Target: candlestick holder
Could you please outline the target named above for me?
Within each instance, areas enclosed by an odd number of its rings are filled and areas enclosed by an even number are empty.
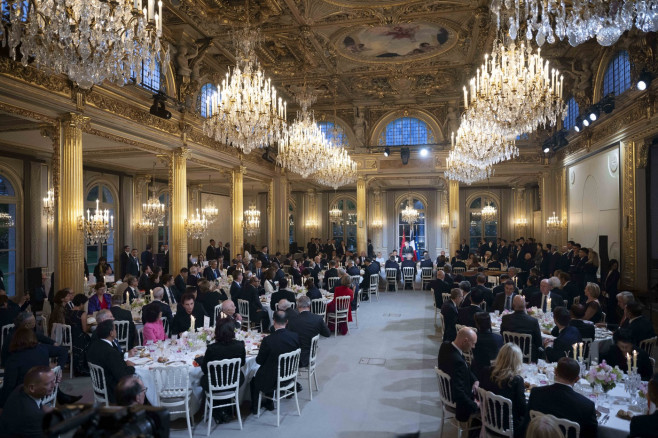
[[[637,367],[634,367],[631,372],[628,376],[627,383],[627,392],[629,392],[629,410],[636,412],[643,412],[644,408],[638,393],[639,391],[641,380],[641,376],[637,372]]]

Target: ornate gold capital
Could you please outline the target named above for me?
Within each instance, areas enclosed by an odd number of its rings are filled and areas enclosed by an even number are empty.
[[[90,118],[81,114],[77,113],[68,113],[62,116],[61,120],[70,127],[81,129],[89,128]]]
[[[649,152],[652,142],[650,139],[646,139],[639,147],[638,152],[636,158],[636,169],[646,169],[648,162]]]
[[[190,148],[186,147],[180,147],[176,149],[175,149],[173,153],[175,157],[180,158],[187,158],[191,153]]]

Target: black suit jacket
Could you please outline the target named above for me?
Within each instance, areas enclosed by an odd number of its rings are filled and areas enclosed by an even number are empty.
[[[137,278],[139,278],[140,274],[140,266],[137,258],[132,257],[132,254],[129,259],[128,268],[128,273],[132,275]]]
[[[552,362],[556,362],[561,358],[566,356],[573,348],[573,344],[583,341],[578,329],[572,326],[567,326],[562,331],[558,331],[556,325],[552,334],[557,332],[557,335],[552,346],[547,347],[545,351],[547,361]]]
[[[321,315],[316,315],[309,311],[302,311],[294,318],[289,320],[287,327],[290,331],[298,334],[301,348],[300,367],[306,367],[309,363],[311,341],[313,337],[319,334],[324,337],[329,337],[331,333]]]
[[[129,272],[130,258],[130,254],[123,251],[120,255],[120,277],[121,279],[126,278],[124,277],[131,272]]]
[[[296,303],[296,297],[295,293],[289,290],[283,289],[272,294],[271,299],[270,306],[272,310],[276,311],[276,305],[281,299],[285,299],[292,303]]]
[[[259,310],[263,310],[261,302],[260,302],[258,289],[251,285],[247,285],[243,290],[240,299],[248,300],[249,304],[249,316],[251,321],[256,321],[256,314]]]
[[[646,339],[651,338],[655,336],[655,332],[653,327],[650,321],[645,316],[641,316],[629,322],[629,328],[630,328],[634,344],[639,346],[640,342]]]
[[[656,411],[650,415],[637,415],[632,418],[630,424],[630,438],[640,437],[647,438],[653,438],[658,437],[658,428],[656,427],[658,424],[658,411]]]
[[[338,273],[336,268],[330,268],[330,269],[326,271],[324,277],[323,281],[325,290],[326,289],[328,289],[328,279],[330,278],[339,277]]]
[[[137,290],[129,286],[124,290],[123,294],[124,299],[124,303],[126,302],[125,297],[125,293],[128,292],[129,294],[129,298],[131,303],[133,300],[138,298],[138,295]]]
[[[482,388],[495,394],[506,398],[512,401],[512,418],[514,430],[514,437],[523,437],[523,433],[522,426],[524,418],[526,414],[526,403],[524,383],[524,379],[520,376],[515,376],[510,380],[504,381],[502,385],[493,382],[491,378],[491,373],[492,367],[488,367],[482,370],[479,386]],[[507,414],[507,409],[504,416],[503,426],[507,429],[509,425]]]
[[[108,344],[105,340],[97,339],[91,343],[87,351],[87,361],[104,369],[108,395],[110,404],[116,403],[114,391],[120,379],[127,375],[131,375],[135,373],[135,368],[127,365],[123,359],[123,355],[119,351]]]
[[[229,292],[230,292],[231,299],[234,303],[236,307],[237,310],[238,307],[238,299],[242,299],[241,295],[242,293],[242,286],[241,286],[235,281],[234,280],[231,284]]]
[[[444,302],[441,308],[441,312],[443,319],[444,332],[443,339],[444,342],[448,341],[451,342],[456,338],[456,326],[458,318],[458,311],[453,301],[449,300]]]
[[[473,357],[471,363],[471,369],[476,376],[480,381],[482,378],[482,374],[486,368],[490,367],[492,361],[497,357],[498,353],[504,342],[502,336],[496,333],[488,332],[478,332],[476,345],[473,349]]]
[[[128,336],[129,350],[135,346],[136,328],[133,320],[132,313],[128,310],[124,309],[119,306],[111,306],[110,310],[116,321],[129,321],[129,332]]]
[[[174,303],[170,300],[168,291],[172,294],[176,304],[177,303],[180,297],[180,295],[178,295],[178,290],[176,286],[175,285],[170,287],[162,286],[164,290],[163,298],[163,302],[170,304]]]
[[[240,368],[244,365],[246,358],[245,346],[244,341],[232,340],[229,344],[221,343],[213,343],[208,346],[204,355],[203,358],[197,359],[197,362],[200,366],[204,375],[201,380],[201,386],[206,392],[208,389],[208,363],[212,361],[218,361],[228,359],[240,358]],[[241,369],[240,374],[240,382],[244,382],[244,375]],[[216,384],[216,381],[212,382]]]
[[[20,437],[38,438],[43,437],[42,423],[44,412],[39,408],[34,400],[24,392],[23,385],[19,385],[13,391],[9,397],[0,417],[0,437],[22,438]]]
[[[143,251],[140,256],[141,260],[141,264],[144,266],[151,266],[152,269],[154,265],[153,258],[153,253],[150,251]]]
[[[492,312],[497,310],[502,313],[505,309],[505,305],[506,297],[504,292],[499,292],[495,297],[492,304],[491,308],[488,308],[488,311]],[[510,306],[513,302],[513,300],[516,295],[518,295],[517,293],[513,293],[511,297]]]
[[[568,304],[569,308],[573,303],[573,299],[581,294],[580,293],[576,285],[573,281],[569,281],[569,282],[565,284],[561,290],[561,295],[563,300],[568,300]]]
[[[481,307],[478,305],[471,304],[471,305],[464,307],[460,307],[458,311],[458,324],[465,325],[471,327],[476,327],[474,317],[476,313],[483,311]]]
[[[269,254],[264,253],[260,253],[258,257],[258,258],[262,263],[263,268],[265,269],[269,268],[271,261],[270,263],[270,259]]]
[[[187,288],[186,281],[180,273],[179,275],[175,277],[175,286],[176,292],[175,297],[177,301],[179,301],[181,296],[186,292],[186,286]]]
[[[203,277],[210,281],[213,281],[221,277],[220,268],[218,267],[214,272],[213,269],[209,266],[204,269],[203,273]]]
[[[170,328],[173,321],[173,313],[170,306],[166,303],[162,301],[155,301],[153,302],[157,302],[160,307],[161,313],[162,311],[162,316],[166,318]]]
[[[597,436],[598,426],[594,403],[586,397],[576,392],[569,386],[560,383],[556,383],[548,386],[535,387],[531,391],[527,406],[528,413],[532,410],[562,418],[579,423],[581,437],[595,438]],[[525,418],[526,427],[529,419],[529,415]]]
[[[276,387],[279,355],[297,350],[300,346],[299,335],[285,328],[282,328],[275,331],[263,339],[256,361],[260,366],[254,378],[257,389],[265,393],[273,391]]]
[[[538,320],[528,315],[523,311],[514,311],[513,313],[503,316],[500,328],[501,335],[507,332],[512,332],[530,334],[532,335],[532,361],[536,363],[538,356],[539,348],[542,347],[542,342],[541,333]]]
[[[171,334],[179,334],[190,329],[191,321],[190,315],[185,310],[179,302],[176,314],[173,319],[170,329]],[[197,302],[196,301],[192,314],[195,318],[195,330],[203,326],[204,322],[204,316],[208,316],[205,311],[204,306]]]
[[[289,271],[290,275],[291,275],[293,280],[293,284],[300,286],[302,286],[302,275],[299,269],[296,269],[291,267]]]
[[[29,369],[35,366],[49,366],[49,359],[48,348],[43,344],[38,344],[34,347],[14,352],[9,355],[5,364],[4,381],[3,387],[0,391],[0,407],[4,406],[7,400],[15,388],[23,383],[24,378]]]
[[[493,305],[494,296],[492,290],[488,288],[483,285],[478,285],[476,286],[481,292],[484,300],[487,304],[487,312],[488,310],[489,312]]]
[[[581,338],[585,339],[586,338],[594,340],[595,336],[595,328],[594,324],[590,324],[586,323],[582,320],[576,320],[572,319],[570,322],[570,326],[577,328],[581,334]]]
[[[438,368],[449,375],[451,378],[450,386],[453,399],[456,405],[456,417],[458,421],[467,421],[470,415],[478,411],[479,409],[473,398],[472,386],[477,379],[469,369],[467,364],[461,352],[450,342],[443,342],[440,347],[438,357]]]
[[[138,280],[138,288],[139,290],[143,290],[147,292],[150,288],[150,279],[148,275],[144,273],[142,273]]]
[[[558,306],[563,306],[563,300],[561,296],[553,293],[554,292],[549,292],[547,298],[551,297],[551,312]],[[529,298],[529,303],[531,307],[535,306],[539,309],[541,309],[542,299],[542,293],[538,292]],[[547,305],[548,307],[548,302]]]
[[[434,290],[435,301],[438,308],[441,308],[443,304],[443,300],[442,293],[450,293],[450,287],[446,281],[436,278],[429,283],[429,287]]]
[[[204,308],[205,312],[210,318],[210,326],[214,325],[214,317],[215,313],[214,310],[216,306],[220,304],[220,302],[227,299],[226,293],[215,291],[209,291],[204,293],[198,293],[197,302],[201,304]]]

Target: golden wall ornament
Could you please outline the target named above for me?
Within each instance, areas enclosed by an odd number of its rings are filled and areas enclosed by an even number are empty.
[[[636,224],[635,185],[636,181],[635,174],[635,142],[623,142],[622,147],[623,160],[622,169],[622,240],[621,244],[622,252],[621,268],[622,276],[622,286],[633,290],[636,286],[636,253],[637,249],[636,234]]]

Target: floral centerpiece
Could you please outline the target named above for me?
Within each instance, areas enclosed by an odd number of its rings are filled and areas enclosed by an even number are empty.
[[[614,368],[607,364],[604,359],[600,364],[590,367],[589,371],[586,373],[585,377],[592,387],[600,385],[604,392],[606,393],[615,387],[617,382],[621,381],[623,377],[622,371],[616,366]]]
[[[207,344],[211,344],[214,340],[215,332],[214,328],[210,327],[206,328],[205,327],[201,327],[197,329],[197,338],[203,341]]]
[[[291,289],[294,293],[298,295],[301,294],[305,294],[307,293],[307,289],[305,287],[297,285],[293,285],[291,288]]]
[[[641,381],[639,385],[638,392],[638,396],[646,400],[648,397],[648,381]]]
[[[130,304],[131,310],[135,310],[140,309],[146,304],[146,300],[143,298],[135,298]]]
[[[537,318],[540,314],[544,314],[543,313],[538,307],[534,306],[527,309],[528,316],[529,315]]]

